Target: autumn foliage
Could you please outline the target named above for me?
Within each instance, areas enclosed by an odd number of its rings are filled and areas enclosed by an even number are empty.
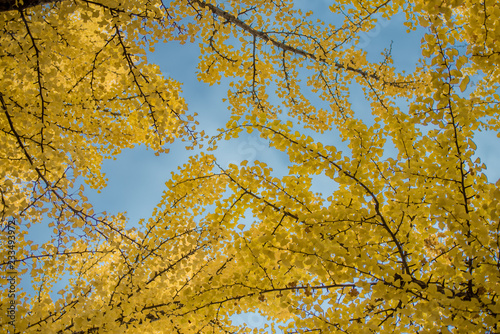
[[[5,333],[231,333],[259,330],[231,325],[231,315],[257,311],[269,319],[269,330],[279,333],[492,333],[500,332],[500,183],[487,177],[473,137],[479,132],[499,133],[500,34],[500,7],[497,1],[338,1],[331,4],[332,20],[327,23],[294,8],[293,1],[230,0],[126,1],[103,0],[19,1],[0,1],[0,213],[3,234],[0,263],[3,270],[0,326]],[[128,228],[125,216],[94,212],[84,195],[85,187],[103,189],[106,180],[100,169],[103,161],[141,143],[163,155],[175,140],[182,140],[194,154],[166,184],[164,196],[149,220]],[[196,126],[196,111],[188,110],[177,81],[163,76],[158,66],[148,63],[145,54],[155,43],[200,42],[199,80],[213,85],[228,77],[231,88],[225,98],[231,118],[217,134],[207,134]],[[402,14],[408,31],[424,31],[420,59],[414,70],[405,72],[393,65],[389,50],[381,62],[371,63],[358,43],[361,33],[372,29],[378,20]],[[245,131],[265,138],[272,150],[289,158],[288,171],[279,174],[266,160],[224,166],[215,159],[219,144],[236,139]],[[370,106],[371,118],[355,109],[350,91],[360,86]],[[315,193],[311,187],[316,178],[327,178],[335,185],[329,193]],[[34,294],[15,289],[20,280],[32,282]],[[49,240],[41,240],[29,232],[39,228],[50,232]],[[67,288],[53,292],[53,285],[60,280],[68,280]],[[336,139],[323,141],[325,132]],[[251,217],[252,226],[241,225]]]

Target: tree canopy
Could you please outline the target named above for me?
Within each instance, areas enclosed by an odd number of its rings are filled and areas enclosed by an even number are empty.
[[[331,21],[323,21],[294,7],[292,0],[177,0],[173,1],[1,0],[0,5],[0,211],[2,230],[2,331],[12,333],[240,333],[254,329],[231,325],[232,315],[256,311],[268,318],[272,331],[286,333],[496,333],[500,332],[500,181],[487,179],[474,139],[479,131],[499,134],[500,6],[495,0],[398,1],[342,0],[331,3]],[[85,186],[101,190],[107,182],[101,171],[103,159],[114,158],[121,150],[143,144],[161,154],[168,154],[169,145],[181,139],[194,154],[166,183],[164,195],[150,219],[130,228],[124,216],[95,212],[85,196]],[[165,76],[145,55],[156,43],[199,42],[198,80],[217,85],[223,77],[231,81],[226,100],[231,119],[217,134],[208,134],[198,127],[196,111],[189,110],[183,98],[180,83]],[[389,19],[403,14],[408,32],[419,28],[425,33],[416,69],[406,72],[394,65],[389,49],[380,62],[370,62],[364,49],[357,47],[362,33],[372,30],[380,19]],[[223,166],[216,160],[217,146],[245,133],[256,133],[290,161],[284,176],[263,160]],[[351,89],[360,86],[370,106],[370,118],[354,107]],[[311,182],[318,176],[329,178],[336,186],[327,194],[314,193]],[[29,232],[38,225],[53,232],[49,241],[39,241]],[[31,280],[35,293],[29,296],[16,288],[20,280]],[[60,280],[68,280],[67,288],[53,292],[53,285]],[[253,223],[244,228],[242,222],[250,216]],[[325,132],[337,139],[324,142]]]

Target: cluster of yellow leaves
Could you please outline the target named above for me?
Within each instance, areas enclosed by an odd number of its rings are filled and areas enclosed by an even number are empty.
[[[74,181],[81,176],[90,187],[101,189],[107,181],[100,170],[102,161],[138,144],[144,144],[160,153],[168,150],[168,144],[178,137],[196,145],[198,135],[194,130],[192,116],[185,116],[186,106],[180,95],[180,84],[163,76],[157,66],[146,62],[144,47],[160,40],[174,40],[186,34],[166,13],[159,3],[102,1],[98,2],[50,1],[42,5],[0,12],[0,69],[0,215],[3,230],[9,221],[16,227],[15,266],[23,278],[29,282],[31,275],[38,297],[32,300],[23,300],[23,295],[18,294],[17,331],[26,332],[43,328],[45,332],[52,332],[52,318],[78,301],[81,309],[92,303],[85,296],[101,299],[90,287],[98,277],[90,278],[95,271],[85,269],[113,263],[100,253],[113,255],[119,247],[113,239],[130,241],[123,219],[95,213],[83,194],[84,188],[73,189]],[[49,293],[52,285],[66,273],[73,274],[86,284],[76,283],[71,298],[51,304]],[[41,223],[49,233],[47,240],[35,239],[27,233]],[[5,266],[8,262],[8,250],[2,240],[1,263]],[[54,323],[54,333],[71,325],[70,320]],[[2,311],[9,303],[6,289],[2,294]],[[2,328],[8,329],[7,312],[2,312]],[[13,1],[13,7],[20,5]]]
[[[500,8],[495,1],[391,1],[336,1],[329,9],[343,18],[331,23],[316,21],[314,15],[295,9],[292,1],[226,1],[180,0],[165,4],[159,1],[129,1],[125,4],[106,1],[62,1],[0,13],[2,49],[0,53],[0,129],[0,183],[2,220],[19,223],[18,268],[29,268],[38,296],[19,301],[15,332],[99,333],[228,333],[252,329],[232,327],[230,316],[244,312],[261,312],[286,332],[348,332],[491,333],[499,330],[500,183],[487,180],[472,137],[479,131],[498,131],[500,30],[497,21]],[[158,41],[200,41],[199,79],[214,85],[223,77],[232,78],[227,98],[232,117],[223,130],[209,141],[207,150],[217,151],[217,142],[238,137],[242,131],[258,133],[275,150],[289,156],[289,174],[279,177],[266,162],[248,162],[223,168],[211,153],[196,154],[166,183],[167,189],[152,218],[141,222],[138,229],[126,229],[124,218],[94,214],[81,189],[75,195],[70,193],[75,177],[84,176],[92,187],[102,187],[101,160],[141,142],[160,152],[178,136],[196,144],[196,136],[176,82],[163,78],[158,68],[147,63],[142,51]],[[387,19],[403,11],[408,29],[425,29],[421,62],[413,73],[403,74],[393,66],[389,53],[381,64],[369,63],[364,51],[356,47],[360,32],[374,28],[378,14]],[[375,121],[368,125],[351,107],[350,87],[361,85]],[[39,247],[25,236],[33,224],[45,224],[54,229],[51,241]],[[338,185],[329,195],[312,192],[313,179],[320,174]],[[338,140],[347,142],[347,153],[314,137],[327,131],[338,134]],[[69,286],[53,301],[51,286],[66,273],[72,277]],[[235,228],[250,214],[254,223],[243,232]],[[6,317],[1,328],[12,329]],[[2,307],[8,302],[7,293],[2,296]]]
[[[243,131],[257,131],[274,149],[284,152],[290,160],[289,176],[275,177],[271,167],[261,162],[223,168],[214,163],[212,173],[228,180],[227,193],[201,221],[219,223],[227,228],[223,252],[231,255],[232,270],[237,273],[222,284],[233,285],[241,278],[240,296],[259,296],[254,299],[241,297],[240,307],[247,311],[260,310],[276,321],[288,322],[287,330],[330,332],[495,332],[499,325],[499,231],[496,193],[500,184],[488,181],[473,138],[477,131],[498,131],[498,79],[499,32],[495,18],[499,8],[494,1],[484,3],[427,1],[421,3],[360,1],[345,3],[339,1],[331,7],[332,11],[345,13],[346,20],[338,27],[314,25],[305,17],[299,23],[293,18],[300,13],[291,8],[279,9],[268,3],[262,10],[238,4],[221,14],[222,8],[207,4],[201,7],[215,14],[211,25],[224,28],[212,30],[204,28],[200,77],[215,84],[222,75],[236,78],[228,97],[234,116],[212,143],[237,137]],[[389,56],[382,65],[368,63],[363,53],[344,41],[356,41],[356,30],[370,30],[376,21],[375,12],[389,18],[399,11],[405,12],[409,29],[426,28],[420,65],[413,73],[403,76],[391,64]],[[370,126],[357,117],[349,102],[349,86],[354,81],[364,88],[376,122]],[[342,140],[347,142],[350,152],[344,153],[295,129],[297,124],[320,133],[336,127]],[[310,189],[314,176],[322,174],[335,181],[339,189],[320,197]],[[301,73],[308,76],[307,86],[331,107],[326,113],[314,106],[304,86],[298,79]],[[234,233],[234,228],[249,211],[254,221],[250,229]],[[285,108],[294,120],[291,124],[280,122],[280,115]],[[403,108],[396,102],[401,98],[407,99],[409,107]],[[396,148],[397,154],[383,154],[392,147]],[[278,98],[279,104],[273,104],[272,94]],[[236,43],[230,35],[240,37]]]

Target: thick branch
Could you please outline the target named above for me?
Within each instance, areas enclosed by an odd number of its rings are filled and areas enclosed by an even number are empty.
[[[265,41],[284,51],[288,51],[312,60],[323,63],[330,63],[327,59],[325,59],[314,54],[279,41],[272,38],[265,32],[257,30],[235,16],[210,3],[200,0],[192,0],[192,2],[198,4],[200,7],[209,9],[214,14],[222,18],[240,28],[254,37]],[[344,70],[357,73],[358,74],[365,78],[370,78],[378,81],[383,80],[379,75],[362,70],[339,62],[333,61],[331,64],[339,70]],[[392,86],[401,87],[406,87],[409,82],[383,82]]]
[[[58,2],[62,0],[24,0],[22,4],[18,4],[19,1],[13,0],[0,0],[0,12],[10,11],[17,10],[22,10],[40,5],[43,5]]]

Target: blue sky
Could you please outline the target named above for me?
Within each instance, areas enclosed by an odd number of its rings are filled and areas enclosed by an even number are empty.
[[[170,177],[171,173],[184,163],[193,152],[185,150],[182,142],[178,141],[170,147],[170,153],[156,157],[154,152],[141,146],[123,151],[115,160],[105,160],[103,169],[109,181],[107,187],[100,193],[87,188],[86,193],[96,212],[105,211],[112,214],[125,211],[131,225],[135,225],[141,218],[148,218],[159,201],[165,188],[164,184]],[[198,113],[199,129],[210,135],[217,134],[217,128],[222,128],[230,116],[226,104],[222,102],[229,87],[229,79],[222,80],[221,84],[212,86],[198,81],[196,75],[199,52],[198,41],[181,45],[175,42],[157,45],[154,53],[148,55],[148,61],[159,65],[164,75],[183,83],[182,94],[188,104],[189,114]],[[392,44],[392,54],[395,68],[410,71],[414,69],[420,56],[420,44],[424,31],[412,32],[409,36],[404,25],[404,14],[398,14],[390,20],[381,19],[375,29],[370,32],[362,34],[360,46],[368,53],[369,61],[379,61],[383,59],[381,53]],[[222,166],[246,160],[250,161],[258,160],[266,162],[279,175],[285,174],[288,163],[286,156],[270,149],[265,141],[255,133],[245,134],[229,143],[221,143],[216,154]],[[477,155],[489,167],[486,172],[491,183],[500,178],[500,168],[496,168],[500,162],[500,158],[497,153],[499,141],[495,133],[483,133],[476,135]],[[298,8],[313,10],[318,17],[326,21],[331,21],[333,17],[328,8],[329,1],[319,0],[296,0]],[[353,86],[352,102],[357,114],[370,119],[370,109],[363,96],[361,90]],[[327,198],[334,185],[332,181],[320,175],[313,180],[314,191],[322,192]],[[343,149],[342,144],[333,132],[320,135],[314,133],[314,138]]]
[[[102,211],[113,213],[127,211],[127,215],[131,222],[136,222],[141,218],[147,218],[160,200],[165,181],[170,177],[170,173],[182,165],[194,151],[185,151],[180,141],[172,146],[169,154],[156,157],[152,151],[140,146],[130,150],[125,150],[114,160],[105,160],[103,170],[109,179],[108,185],[100,194],[91,190],[86,191],[88,198],[94,205],[97,212]],[[227,79],[222,81],[220,85],[210,86],[197,80],[196,73],[199,51],[197,42],[183,45],[174,42],[156,46],[154,53],[148,56],[149,62],[158,64],[165,76],[170,76],[183,84],[182,96],[186,99],[190,113],[198,113],[199,128],[212,135],[216,133],[217,128],[223,127],[229,117],[227,105],[221,102],[229,88]],[[382,20],[374,30],[362,36],[361,45],[368,53],[372,61],[382,60],[381,52],[393,42],[392,52],[395,65],[402,69],[413,69],[420,55],[420,34],[416,33],[409,39],[402,24],[404,16],[398,15],[390,21]],[[244,160],[252,161],[256,159],[268,163],[279,173],[281,167],[286,174],[287,161],[285,157],[277,156],[257,134],[253,133],[239,138],[226,145],[220,144],[217,154],[222,165],[230,163],[238,163]],[[313,10],[321,18],[328,21],[333,17],[328,8],[328,1],[318,0],[311,1],[301,0],[296,2],[300,8]],[[369,106],[365,101],[360,89],[357,93],[353,93],[353,106],[358,111],[370,115]],[[331,141],[337,137],[328,133],[321,136],[322,140],[330,141],[330,145],[343,143]],[[320,187],[324,180],[318,180],[318,191],[328,191],[330,184]]]

